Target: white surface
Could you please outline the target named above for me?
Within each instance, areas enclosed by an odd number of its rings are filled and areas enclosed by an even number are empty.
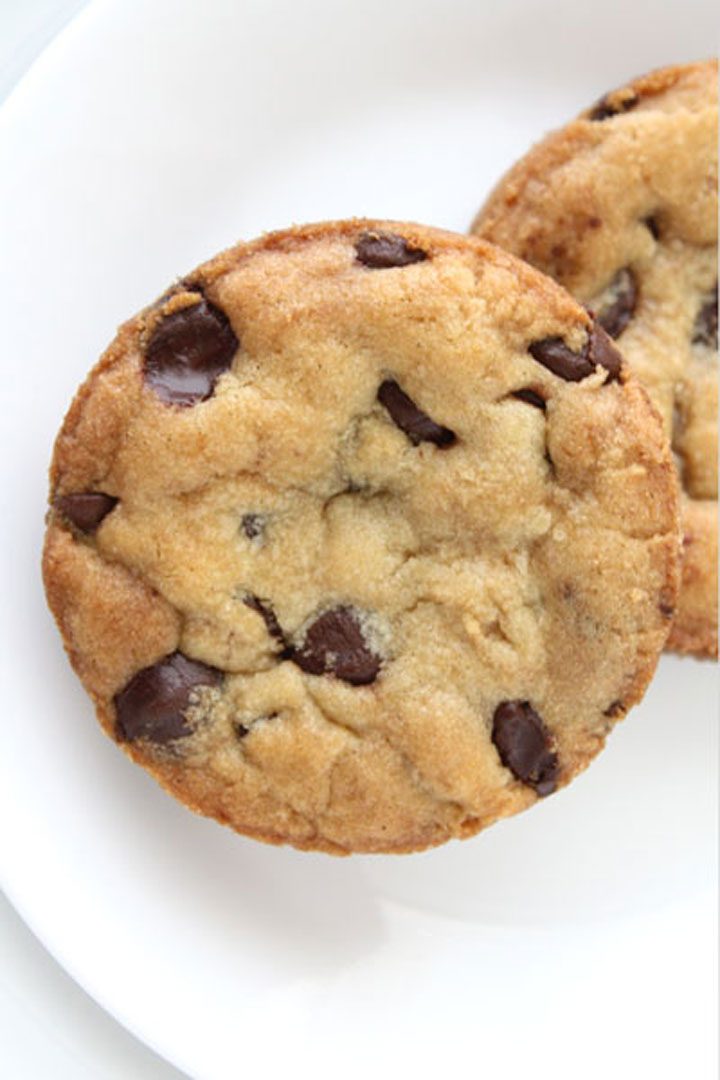
[[[534,138],[634,72],[706,53],[716,27],[705,2],[640,6],[510,1],[503,6],[448,0],[339,6],[326,0],[292,3],[95,0],[37,63],[0,113],[4,397],[4,582],[0,650],[6,715],[0,812],[5,830],[1,871],[10,899],[60,962],[109,1011],[196,1080],[300,1075],[434,1074],[462,1068],[510,1079],[522,1076],[586,1077],[715,1077],[716,668],[666,658],[645,703],[616,731],[605,754],[570,789],[476,839],[419,856],[341,860],[262,847],[191,815],[163,793],[104,738],[62,654],[42,597],[38,569],[46,469],[54,434],[77,385],[120,321],[180,274],[237,237],[298,221],[356,214],[413,218],[463,230],[494,179]]]
[[[0,102],[6,96],[36,58],[67,22],[86,4],[89,0],[0,0]]]
[[[183,1080],[184,1075],[163,1061],[98,1006],[56,963],[4,898],[0,900],[0,1063],[3,1077],[12,1080],[94,1080]],[[83,6],[86,0],[0,0],[0,102],[60,29]]]
[[[137,1040],[98,1005],[67,975],[33,936],[6,900],[0,898],[0,1048],[0,1061],[4,1080],[183,1080],[184,1076]]]

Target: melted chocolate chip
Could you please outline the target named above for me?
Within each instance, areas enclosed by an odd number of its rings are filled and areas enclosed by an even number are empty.
[[[586,343],[581,352],[572,351],[560,337],[548,337],[532,343],[528,346],[528,350],[535,360],[547,368],[554,374],[567,381],[580,381],[593,373],[599,364],[609,372],[606,382],[612,381],[619,378],[622,362],[621,357],[606,332],[594,322]]]
[[[53,507],[81,532],[88,534],[93,533],[102,521],[113,509],[119,500],[100,492],[86,492],[57,496],[53,502]]]
[[[627,708],[621,700],[615,700],[604,710],[603,715],[610,718],[616,718],[625,714]]]
[[[692,340],[694,344],[702,344],[714,349],[718,348],[718,287],[717,281],[700,309],[695,321]]]
[[[537,392],[530,388],[523,388],[516,391],[512,392],[511,396],[537,408],[545,412],[546,410],[546,400]]]
[[[144,363],[144,376],[146,381],[165,403],[182,406],[189,406],[212,396],[217,378],[230,367],[239,344],[227,318],[221,310],[203,298],[199,303],[179,310],[163,318],[155,327],[146,348]]]
[[[511,770],[515,777],[534,788],[538,795],[543,796],[555,791],[559,770],[557,754],[552,750],[552,736],[528,701],[503,701],[495,711],[493,721],[492,740],[498,750],[503,765]]]
[[[119,739],[131,742],[143,738],[157,744],[164,744],[191,734],[191,729],[186,725],[185,716],[193,690],[203,686],[216,686],[223,680],[223,673],[215,668],[189,658],[177,650],[153,665],[139,671],[113,699],[116,712],[116,732]]]
[[[357,239],[355,246],[357,261],[370,269],[385,269],[405,266],[423,261],[428,258],[427,253],[420,249],[412,246],[402,237],[394,234],[374,232],[365,232]]]
[[[270,604],[254,595],[249,595],[244,598],[243,602],[250,608],[259,614],[263,619],[269,634],[282,645],[285,651],[286,641],[285,636],[274,612]]]
[[[629,323],[635,311],[638,298],[638,289],[636,277],[628,267],[618,271],[609,288],[611,298],[597,315],[597,322],[611,338],[617,339]]]
[[[263,534],[265,527],[265,520],[263,516],[258,514],[248,513],[243,516],[241,523],[241,527],[245,535],[249,539],[255,539]]]
[[[447,447],[456,441],[456,434],[448,428],[436,424],[430,417],[417,407],[410,397],[406,394],[394,380],[386,380],[381,384],[377,395],[378,399],[387,410],[395,423],[408,437],[413,444],[417,445],[423,441],[429,441],[442,448]]]
[[[372,650],[364,636],[357,614],[349,607],[342,606],[326,611],[307,630],[301,647],[293,651],[290,658],[304,671],[315,675],[331,674],[353,685],[365,685],[373,682],[377,677],[382,661]]]
[[[620,101],[611,101],[612,95],[604,95],[595,105],[591,110],[589,114],[589,118],[594,121],[601,121],[619,114],[627,112],[634,108],[639,103],[639,96],[633,92],[629,95]]]

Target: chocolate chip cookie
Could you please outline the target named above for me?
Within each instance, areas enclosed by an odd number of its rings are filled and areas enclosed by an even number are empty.
[[[592,310],[645,385],[662,416],[674,450],[683,489],[684,565],[680,604],[668,645],[676,650],[717,657],[717,211],[717,63],[708,62],[656,71],[608,94],[569,125],[538,143],[501,181],[474,222],[473,232],[500,245],[554,277]]]
[[[563,787],[599,751],[611,726],[642,696],[668,633],[679,581],[678,485],[658,417],[605,332],[570,295],[538,272],[485,242],[408,224],[351,221],[297,228],[238,245],[189,274],[122,329],[75,398],[55,446],[44,567],[47,594],[69,653],[108,734],[185,804],[255,838],[337,853],[410,851],[473,833]]]

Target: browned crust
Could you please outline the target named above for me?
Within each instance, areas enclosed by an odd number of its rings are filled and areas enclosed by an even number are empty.
[[[529,186],[535,185],[580,151],[601,144],[606,136],[605,122],[590,121],[593,105],[562,128],[549,133],[539,141],[507,171],[492,190],[471,224],[470,233],[489,238],[497,234],[499,244],[507,226],[508,214],[522,201],[526,200]],[[611,104],[625,100],[630,92],[646,99],[659,96],[677,87],[680,82],[687,82],[690,87],[698,86],[700,100],[705,103],[708,80],[717,81],[718,61],[714,59],[686,65],[679,65],[657,70],[637,78],[604,96],[604,100]],[[595,228],[592,212],[578,213],[577,221],[572,223],[582,231]]]
[[[622,86],[604,95],[602,100],[612,106],[617,104],[620,108],[630,93],[643,99],[656,98],[675,89],[682,83],[690,85],[697,81],[701,86],[705,83],[708,73],[717,75],[718,63],[716,59],[709,59],[686,64],[673,65],[651,71],[634,78]],[[584,111],[582,115],[589,116],[593,110],[594,106]]]
[[[57,622],[72,665],[96,704],[106,701],[138,670],[174,650],[179,640],[180,617],[166,601],[124,567],[107,561],[65,528],[52,524],[47,532],[42,561],[42,571],[48,604]],[[113,734],[114,722],[106,727]]]

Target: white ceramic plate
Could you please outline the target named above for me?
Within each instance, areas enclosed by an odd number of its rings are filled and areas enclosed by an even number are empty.
[[[95,0],[37,63],[0,114],[3,341],[2,701],[2,874],[7,893],[44,943],[90,993],[134,1032],[198,1080],[314,1074],[317,1078],[449,1074],[571,1078],[713,1076],[717,675],[714,666],[665,658],[645,703],[615,732],[605,753],[570,789],[473,840],[418,856],[340,860],[263,847],[190,814],[164,794],[102,735],[64,656],[41,594],[39,567],[46,468],[54,435],[76,387],[120,322],[180,274],[237,238],[287,224],[357,214],[415,219],[463,231],[495,178],[533,139],[633,73],[708,53],[716,27],[706,0],[653,4],[454,0],[368,0],[355,4],[269,0]]]

